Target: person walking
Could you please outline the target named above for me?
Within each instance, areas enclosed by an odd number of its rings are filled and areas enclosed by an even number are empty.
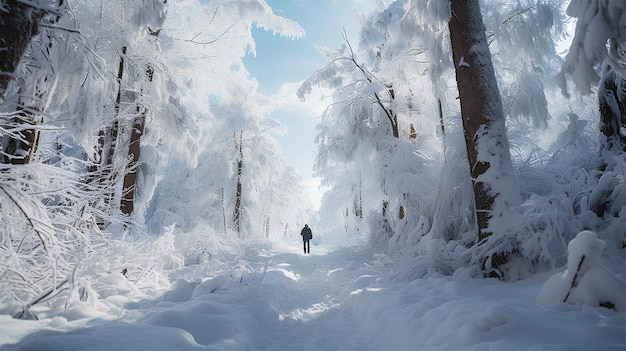
[[[301,235],[303,240],[304,248],[304,252],[305,254],[310,253],[310,241],[312,238],[312,232],[310,228],[309,229],[308,224],[305,224],[303,230],[302,228]]]

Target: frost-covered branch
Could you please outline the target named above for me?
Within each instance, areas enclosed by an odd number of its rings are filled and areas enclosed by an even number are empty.
[[[347,56],[339,52],[336,57],[332,57],[323,68],[315,72],[303,82],[297,93],[298,97],[303,101],[307,94],[310,94],[313,85],[327,86],[334,88],[339,87],[338,82],[342,82],[344,78],[339,76],[339,69],[346,68],[354,67],[368,84],[374,84],[380,90],[384,90],[387,94],[390,101],[395,100],[395,94],[393,89],[390,85],[385,83],[361,64],[357,61],[355,52],[345,30],[341,34],[344,43],[349,52]],[[394,137],[398,137],[398,132],[397,117],[393,111],[381,97],[378,91],[367,89],[372,91],[368,92],[385,115],[389,122]],[[348,62],[349,66],[338,66],[336,65],[344,61]]]
[[[39,238],[45,252],[48,253],[48,249],[47,246],[46,241],[43,234],[38,230],[36,225],[31,217],[26,211],[22,205],[17,200],[14,196],[7,191],[4,186],[0,185],[0,188],[7,196],[17,207],[23,215]]]
[[[536,4],[523,8],[519,8],[517,9],[506,18],[502,23],[502,24],[506,24],[508,22],[512,20],[516,17],[521,15],[527,12],[532,10],[533,8],[537,6],[537,4]]]
[[[201,35],[201,33],[197,33],[192,39],[184,40],[187,42],[203,45],[210,44],[212,44],[216,42],[221,38],[238,23],[235,22],[229,27],[225,30],[217,35],[215,39],[207,41],[199,41],[195,40],[197,37]]]

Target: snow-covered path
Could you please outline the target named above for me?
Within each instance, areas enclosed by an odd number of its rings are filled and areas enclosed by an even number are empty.
[[[360,248],[335,248],[314,246],[310,255],[301,254],[299,247],[281,247],[229,262],[233,269],[200,279],[196,276],[202,271],[209,272],[210,268],[194,267],[171,273],[173,285],[166,293],[131,301],[117,294],[101,299],[109,305],[119,303],[122,309],[111,308],[93,318],[71,318],[76,312],[68,311],[65,316],[32,321],[15,321],[4,315],[0,316],[0,350],[270,350],[274,351],[311,350],[606,350],[626,350],[626,316],[606,309],[565,305],[542,306],[535,301],[543,280],[530,280],[507,284],[492,280],[476,280],[440,276],[422,280],[402,281],[389,279],[392,268]]]
[[[371,285],[378,275],[375,271],[366,267],[354,264],[355,260],[344,250],[327,252],[322,248],[315,248],[310,256],[297,253],[281,253],[271,259],[279,263],[268,271],[263,288],[266,292],[272,306],[278,313],[278,322],[264,340],[262,350],[325,350],[330,345],[351,345],[358,346],[360,340],[353,340],[358,334],[358,327],[350,317],[346,316],[343,303],[357,283],[365,287]],[[353,250],[351,254],[364,254]],[[292,280],[286,285],[284,279]]]

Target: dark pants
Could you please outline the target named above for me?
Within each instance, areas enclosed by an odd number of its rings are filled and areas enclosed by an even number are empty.
[[[304,245],[304,253],[310,253],[310,242],[309,240],[305,240],[303,241]]]

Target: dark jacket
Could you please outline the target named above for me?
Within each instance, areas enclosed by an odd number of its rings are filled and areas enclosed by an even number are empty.
[[[308,227],[304,227],[301,232],[301,235],[304,241],[308,241],[312,239],[312,232],[310,228]]]

